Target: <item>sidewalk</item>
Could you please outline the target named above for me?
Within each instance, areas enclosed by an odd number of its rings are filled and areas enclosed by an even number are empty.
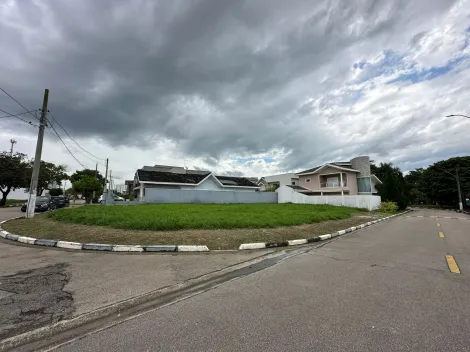
[[[266,254],[268,252],[230,252],[199,254],[166,254],[96,253],[71,251],[33,247],[1,239],[0,244],[0,331],[0,340],[7,337],[63,319],[79,315],[110,304],[114,303],[164,287],[181,283],[189,279],[213,272]],[[20,215],[19,209],[9,208],[0,211],[0,220]]]

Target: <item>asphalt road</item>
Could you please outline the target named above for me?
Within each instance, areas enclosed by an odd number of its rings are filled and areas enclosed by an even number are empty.
[[[271,267],[226,283],[205,292],[141,314],[133,318],[85,335],[53,350],[62,352],[81,351],[355,351],[470,351],[470,217],[452,212],[428,210],[412,212],[410,217],[402,216],[355,233],[341,237],[309,252],[289,258]],[[460,269],[460,274],[450,272],[445,255],[452,255]],[[441,217],[458,217],[462,219],[447,219]]]
[[[171,253],[163,254],[155,253],[105,253],[69,250],[28,245],[8,240],[0,239],[0,340],[65,319],[79,316],[103,307],[111,305],[167,287],[184,283],[189,280],[222,270],[228,267],[263,256],[267,252],[247,252]],[[23,215],[18,208],[1,208],[0,213],[0,221]]]

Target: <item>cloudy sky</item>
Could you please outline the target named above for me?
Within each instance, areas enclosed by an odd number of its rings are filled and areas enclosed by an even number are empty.
[[[450,157],[470,154],[470,119],[444,116],[458,113],[470,115],[470,0],[358,1],[264,0],[160,0],[1,0],[0,8],[0,86],[31,111],[41,107],[44,88],[50,88],[49,109],[54,117],[82,147],[100,160],[84,152],[55,124],[56,130],[81,164],[92,169],[98,161],[100,170],[104,173],[104,158],[109,158],[113,174],[122,179],[131,178],[138,167],[155,164],[186,165],[234,175],[260,176],[309,168],[320,163],[369,154],[375,161],[392,162],[406,171]],[[38,128],[16,118],[0,118],[0,150],[9,150],[11,137],[18,141],[14,148],[33,157]],[[66,164],[71,172],[82,167],[68,152],[49,126],[45,138],[43,160]],[[0,109],[16,115],[25,111],[6,95],[0,92]],[[36,117],[25,114],[18,117],[37,125]]]

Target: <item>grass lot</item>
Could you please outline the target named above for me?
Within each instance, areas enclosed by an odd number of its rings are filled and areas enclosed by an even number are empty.
[[[209,205],[183,204],[169,204],[167,205],[127,205],[112,206],[90,205],[72,209],[63,209],[50,213],[36,216],[32,219],[20,219],[3,224],[5,230],[18,234],[34,237],[88,243],[137,244],[147,245],[152,244],[205,244],[211,249],[237,249],[241,243],[254,242],[276,242],[304,238],[309,238],[319,235],[329,233],[376,219],[386,215],[349,208],[320,205],[278,204]]]
[[[123,229],[160,231],[190,229],[223,229],[246,228],[275,228],[275,227],[317,223],[323,221],[345,219],[360,211],[358,209],[325,205],[282,204],[151,204],[146,205],[86,206],[75,209],[62,209],[48,214],[48,218],[61,222],[77,224],[101,226]]]
[[[199,244],[206,245],[212,250],[230,250],[237,249],[241,243],[258,242],[278,242],[295,239],[308,238],[333,232],[370,221],[390,214],[366,213],[357,213],[346,219],[325,221],[317,223],[292,226],[285,226],[274,228],[207,229],[191,229],[171,231],[128,230],[106,227],[75,224],[70,224],[53,220],[44,215],[37,215],[32,219],[15,220],[2,225],[8,232],[39,238],[52,239],[85,243],[136,244],[146,245],[155,244],[181,245],[188,244],[198,245]]]
[[[26,201],[25,200],[11,199],[7,199],[6,201],[6,205],[21,204],[22,204]]]

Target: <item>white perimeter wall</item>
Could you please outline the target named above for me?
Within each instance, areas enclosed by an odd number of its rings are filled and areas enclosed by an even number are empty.
[[[381,200],[380,196],[370,195],[338,196],[308,196],[297,192],[291,188],[286,186],[282,186],[275,191],[278,193],[278,203],[285,203],[290,202],[298,204],[326,204],[338,206],[346,206],[360,208],[365,208],[369,210],[374,210],[380,208]]]

